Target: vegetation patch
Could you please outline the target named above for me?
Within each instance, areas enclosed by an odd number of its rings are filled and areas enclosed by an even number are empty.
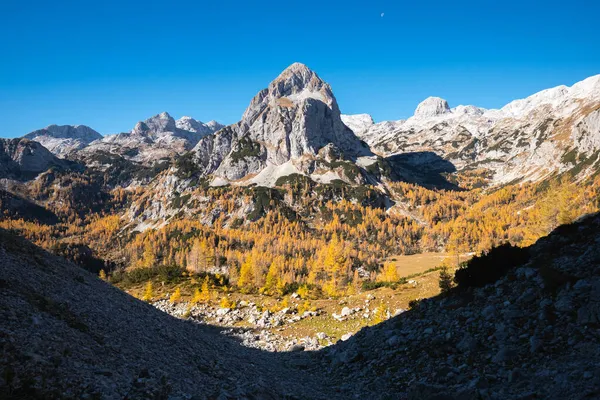
[[[505,243],[497,247],[492,248],[488,253],[481,256],[475,256],[456,271],[454,279],[460,289],[466,289],[472,287],[481,287],[495,282],[501,278],[510,270],[515,267],[525,264],[529,259],[529,253],[527,249],[514,246],[509,243]]]
[[[249,137],[245,136],[240,139],[236,144],[235,148],[230,155],[232,162],[236,163],[240,160],[247,157],[256,157],[260,156],[261,152],[261,146],[259,143],[252,141]]]

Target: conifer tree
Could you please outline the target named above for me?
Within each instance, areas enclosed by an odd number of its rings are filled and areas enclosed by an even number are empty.
[[[176,289],[172,295],[170,297],[169,301],[173,304],[177,303],[180,301],[181,297],[181,292],[180,288],[176,288]]]
[[[153,291],[152,282],[148,281],[145,288],[144,294],[142,298],[143,301],[149,302],[152,300],[153,296]]]
[[[238,280],[237,285],[240,289],[247,290],[252,290],[254,278],[253,273],[253,258],[252,254],[249,254],[241,266]]]

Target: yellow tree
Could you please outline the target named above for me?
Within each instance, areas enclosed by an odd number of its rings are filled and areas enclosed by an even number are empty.
[[[331,295],[337,290],[341,280],[343,271],[346,267],[346,262],[347,260],[344,254],[342,242],[341,244],[336,234],[334,234],[327,248],[324,263],[324,268],[329,277],[329,281],[327,287]]]
[[[270,265],[266,278],[265,284],[262,291],[268,294],[273,293],[273,290],[277,288],[280,272],[277,261],[273,261]]]
[[[175,292],[171,295],[169,301],[173,304],[174,304],[180,301],[181,297],[181,292],[180,288],[176,288]]]
[[[152,300],[153,296],[153,291],[152,282],[148,281],[146,285],[144,294],[142,298],[143,301],[147,301],[148,302]]]
[[[153,267],[156,261],[156,258],[151,244],[148,240],[144,246],[144,250],[142,258],[140,261],[140,266],[142,267],[149,268]]]
[[[253,265],[254,263],[252,253],[250,253],[242,264],[240,270],[239,277],[237,282],[237,286],[241,289],[248,290],[252,290],[254,281],[253,270]]]
[[[382,273],[380,276],[380,281],[387,282],[397,282],[399,279],[399,277],[395,263],[391,262],[388,262],[384,264],[384,265]]]

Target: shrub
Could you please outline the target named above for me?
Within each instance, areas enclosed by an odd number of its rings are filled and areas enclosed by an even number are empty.
[[[142,299],[144,301],[149,302],[151,301],[153,297],[153,293],[152,282],[148,281],[146,285],[145,291],[143,296]]]
[[[506,243],[491,249],[487,254],[480,256],[475,256],[455,272],[454,280],[457,284],[459,288],[464,289],[471,287],[480,287],[495,282],[506,274],[511,269],[527,262],[529,258],[528,250],[514,246],[509,243]]]
[[[299,286],[296,292],[300,297],[302,299],[307,299],[309,294],[309,289],[307,285],[305,284],[300,286]]]
[[[220,307],[223,308],[231,309],[235,309],[236,305],[235,301],[231,300],[229,300],[227,296],[223,296],[220,302]]]
[[[389,311],[388,307],[381,301],[375,312],[373,320],[373,324],[378,324],[388,319],[388,315]]]
[[[181,292],[180,288],[176,288],[175,292],[171,295],[169,300],[173,305],[181,300]]]
[[[314,310],[309,300],[306,300],[298,306],[297,311],[300,315],[304,314],[304,312]]]
[[[413,299],[408,302],[409,309],[414,309],[418,307],[420,302],[420,299]]]
[[[440,272],[439,279],[439,286],[441,290],[442,294],[447,292],[453,287],[453,283],[452,276],[448,269],[448,267],[444,265],[441,270]]]

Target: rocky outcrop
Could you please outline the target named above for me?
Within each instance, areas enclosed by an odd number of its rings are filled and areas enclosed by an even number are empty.
[[[39,142],[52,153],[59,157],[64,157],[75,151],[82,149],[93,141],[103,139],[101,135],[90,127],[83,125],[64,125],[62,126],[54,125],[47,126],[49,127],[34,131],[24,136],[24,138]]]
[[[23,139],[0,139],[0,178],[21,179],[30,179],[52,167],[67,168],[70,164],[55,157],[52,153],[39,143],[31,140],[22,138]]]
[[[183,154],[193,148],[200,139],[212,133],[221,126],[217,123],[205,124],[190,117],[183,117],[176,121],[169,113],[163,112],[148,119],[137,123],[133,129],[129,132],[106,136],[102,139],[92,143],[81,152],[80,156],[86,159],[98,152],[104,152],[118,155],[132,161],[147,164],[152,164],[159,160]]]
[[[373,118],[368,114],[355,114],[353,115],[341,115],[341,118],[344,124],[353,131],[356,135],[360,137],[371,128],[374,124]]]
[[[240,122],[222,129],[214,135],[202,139],[195,148],[196,160],[201,165],[203,174],[210,174],[231,181],[250,178],[250,183],[265,183],[252,178],[273,167],[279,167],[287,163],[289,171],[311,175],[321,168],[322,172],[328,169],[325,163],[319,164],[319,152],[328,145],[336,148],[342,159],[355,160],[359,157],[371,155],[370,151],[342,121],[338,105],[329,85],[303,64],[295,63],[282,72],[267,88],[259,92],[252,100]]]
[[[416,109],[414,114],[414,118],[424,118],[435,117],[443,115],[451,112],[450,108],[446,100],[438,97],[429,97],[419,104]]]
[[[413,116],[406,120],[381,122],[365,128],[358,126],[354,127],[356,133],[371,146],[374,151],[383,156],[405,153],[432,152],[452,163],[459,170],[486,169],[494,175],[490,183],[496,185],[525,180],[539,181],[553,174],[571,171],[582,176],[590,174],[598,169],[600,126],[598,115],[600,108],[600,74],[579,82],[571,87],[561,86],[539,92],[525,99],[516,100],[497,110],[487,110],[473,106],[458,106],[450,109],[445,99],[431,97],[420,103]],[[351,121],[353,116],[345,116],[346,120]]]

